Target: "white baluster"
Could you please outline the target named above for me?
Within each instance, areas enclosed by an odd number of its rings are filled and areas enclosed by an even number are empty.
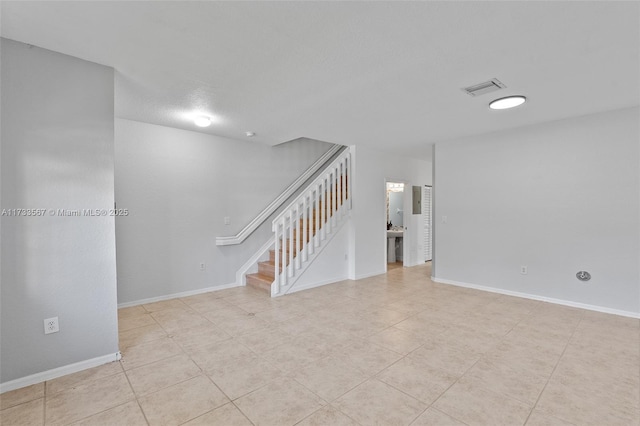
[[[286,218],[283,216],[281,220],[281,233],[279,237],[277,236],[275,237],[280,238],[280,243],[281,251],[280,255],[281,259],[281,266],[280,271],[282,283],[283,286],[286,286],[288,279],[287,266],[286,237]]]
[[[342,212],[342,196],[343,192],[342,187],[342,171],[341,167],[342,163],[340,162],[337,167],[337,197],[338,203],[337,208],[340,213]],[[342,215],[340,214],[340,219]]]
[[[280,292],[280,283],[279,272],[280,268],[279,261],[279,248],[280,246],[278,237],[279,233],[279,229],[280,223],[276,224],[275,235],[276,235],[275,242],[275,255],[274,279],[275,277],[274,284],[274,289],[276,295]]]
[[[352,183],[353,179],[352,178],[352,168],[351,155],[352,154],[348,153],[347,158],[347,179],[348,197],[348,201],[349,209],[353,208],[352,207],[352,196],[353,198]]]
[[[296,238],[295,242],[296,250],[296,270],[300,269],[300,252],[302,249],[302,238],[300,226],[300,205],[299,201],[296,205]]]
[[[319,202],[320,198],[319,187],[317,184],[314,189],[314,219],[315,225],[314,246],[318,248],[320,241],[320,206]],[[314,250],[315,252],[315,247]]]
[[[333,210],[333,223],[336,224],[338,220],[338,167],[333,170],[333,179],[330,181],[333,186],[333,191],[331,191],[331,198],[333,198],[332,208]]]
[[[346,186],[345,177],[347,173],[345,165],[344,158],[340,161],[340,196],[341,194],[340,203],[340,207],[344,207],[345,190]],[[344,214],[345,210],[342,210],[342,214]]]
[[[331,189],[329,185],[330,183],[330,173],[325,174],[325,187],[326,209],[326,219],[324,223],[326,230],[325,236],[331,233],[331,208],[330,203],[331,196],[330,191]]]
[[[294,259],[293,258],[294,249],[293,242],[293,209],[289,211],[289,239],[288,241],[289,251],[288,255],[289,259],[288,271],[289,277],[293,276]]]
[[[305,194],[303,200],[303,213],[302,232],[303,240],[302,238],[303,256],[302,261],[308,261],[308,243],[307,245],[308,237],[308,224],[307,201],[307,194]]]
[[[326,207],[326,197],[325,192],[326,186],[323,178],[320,188],[321,192],[320,193],[320,206],[321,204],[320,213],[320,230],[321,234],[320,237],[320,241],[325,240],[325,235],[326,229],[324,224],[326,217],[325,209]]]

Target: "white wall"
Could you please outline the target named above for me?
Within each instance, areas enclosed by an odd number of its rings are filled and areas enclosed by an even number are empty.
[[[482,286],[630,313],[640,313],[639,242],[640,238],[639,177],[639,108],[632,108],[559,121],[436,145],[435,154],[435,275],[437,279]],[[581,270],[590,272],[593,278],[587,284],[576,280],[575,273]],[[520,265],[528,265],[528,275],[520,275]],[[448,224],[442,224],[442,216],[447,216]]]
[[[1,299],[0,380],[3,384],[72,364],[116,354],[118,350],[116,290],[115,236],[114,217],[66,217],[50,216],[48,209],[112,209],[114,196],[113,129],[113,69],[24,44],[1,39],[1,209],[47,209],[43,217],[1,216]],[[58,316],[60,332],[44,336],[43,319]]]
[[[392,155],[359,146],[352,147],[354,168],[352,211],[351,244],[349,258],[353,260],[350,272],[350,278],[357,279],[386,272],[386,181],[404,182],[406,198],[405,211],[411,212],[411,185],[428,185],[432,182],[431,162]],[[410,215],[410,223],[405,223],[405,227],[409,225],[414,232],[406,234],[409,250],[402,255],[409,256],[408,263],[411,267],[419,262],[418,250],[422,250],[423,238],[423,223],[421,215]]]
[[[132,121],[116,119],[116,200],[119,208],[128,208],[130,216],[117,218],[118,303],[128,303],[235,283],[235,273],[272,234],[270,219],[239,246],[215,246],[215,237],[236,234],[303,172],[330,148],[331,144],[308,140],[301,140],[272,147],[248,141],[237,140]],[[231,225],[224,225],[224,217],[230,217]],[[206,271],[200,271],[200,263],[206,263]]]

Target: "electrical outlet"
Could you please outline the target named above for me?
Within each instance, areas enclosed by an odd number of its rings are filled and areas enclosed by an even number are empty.
[[[224,217],[224,225],[230,225],[230,217]]]
[[[524,275],[528,274],[528,267],[526,265],[522,265],[520,268],[520,272],[523,276]]]
[[[206,269],[206,264],[204,263],[200,263],[200,271],[205,271]]]
[[[45,334],[49,334],[59,332],[59,328],[58,317],[52,317],[54,318],[45,319],[44,322],[44,332]]]

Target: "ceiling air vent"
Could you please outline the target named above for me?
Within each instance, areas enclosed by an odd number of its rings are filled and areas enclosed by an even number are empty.
[[[466,93],[473,97],[492,92],[499,90],[506,87],[506,86],[497,79],[495,78],[488,81],[478,84],[461,89]]]

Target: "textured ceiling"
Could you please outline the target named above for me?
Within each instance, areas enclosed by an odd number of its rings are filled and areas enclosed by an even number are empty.
[[[256,132],[255,141],[273,144],[304,137],[342,144],[359,144],[422,158],[430,157],[430,143],[601,111],[633,106],[640,104],[640,2],[217,2],[115,1],[109,2],[1,1],[1,32],[2,36],[116,68],[116,116],[146,122],[243,139],[246,131]],[[518,93],[530,98],[524,106],[500,113],[486,108],[492,98]],[[499,78],[508,88],[472,99],[459,89],[492,78]],[[218,120],[205,131],[195,128],[190,118],[196,111],[213,115]]]

